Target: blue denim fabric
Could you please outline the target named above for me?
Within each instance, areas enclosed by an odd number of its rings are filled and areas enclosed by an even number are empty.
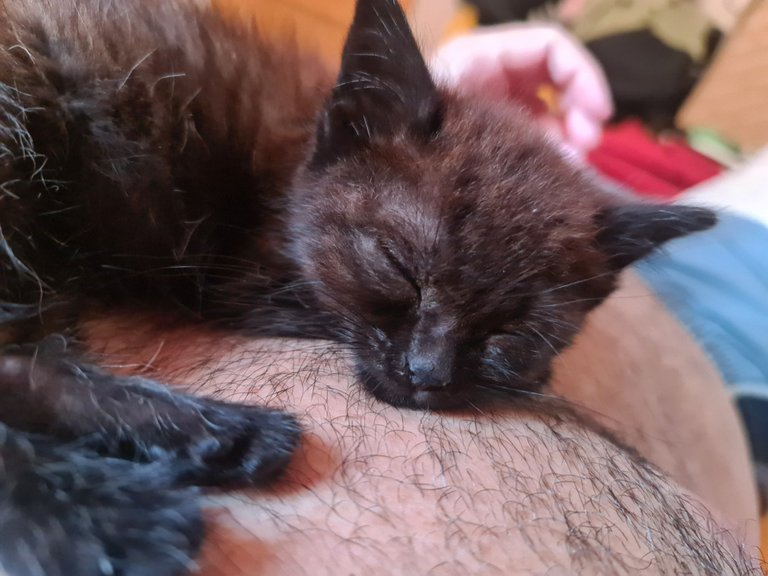
[[[752,442],[755,459],[768,463],[768,228],[758,222],[739,216],[725,213],[720,215],[720,222],[714,229],[671,242],[665,249],[637,265],[636,269],[669,309],[689,330],[715,362],[725,381],[732,389]]]

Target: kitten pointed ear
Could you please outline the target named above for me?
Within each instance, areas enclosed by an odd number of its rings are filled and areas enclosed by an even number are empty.
[[[320,119],[313,165],[327,164],[356,151],[378,136],[389,136],[403,130],[416,134],[430,135],[439,128],[439,109],[438,96],[432,79],[402,9],[395,0],[358,0],[354,17],[342,55],[342,63],[336,86]]]
[[[619,270],[648,255],[667,241],[710,228],[716,224],[717,218],[714,212],[703,208],[671,205],[635,204],[607,208],[598,215],[597,222],[599,229],[597,240],[601,248],[609,257],[612,264]]]

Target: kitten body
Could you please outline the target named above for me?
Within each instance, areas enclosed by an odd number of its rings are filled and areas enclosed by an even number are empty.
[[[620,270],[671,238],[713,225],[714,215],[701,209],[633,204],[605,192],[557,151],[521,111],[505,104],[470,98],[433,82],[399,6],[392,0],[359,0],[337,81],[312,58],[287,45],[269,45],[253,30],[183,1],[1,0],[0,5],[0,318],[12,343],[0,351],[0,431],[12,440],[0,444],[0,460],[14,465],[0,480],[0,515],[14,519],[0,528],[0,566],[14,576],[33,573],[17,550],[50,550],[36,559],[46,574],[132,574],[172,574],[183,570],[201,542],[199,511],[183,499],[190,485],[240,486],[269,480],[286,465],[299,436],[292,417],[263,409],[180,395],[143,379],[116,377],[94,367],[50,337],[37,345],[31,336],[73,326],[79,310],[119,306],[160,308],[255,334],[335,339],[353,351],[362,383],[381,400],[407,407],[449,408],[503,399],[545,384],[551,360],[573,339],[588,312],[611,293]],[[132,526],[146,521],[146,538],[122,541],[109,530],[123,520]],[[137,479],[152,474],[151,495],[141,499],[114,474]],[[83,552],[70,556],[55,551],[69,533]],[[55,495],[64,495],[56,512],[29,505]],[[151,524],[164,528],[167,539],[150,546]],[[128,515],[126,501],[139,511],[157,508],[158,515]],[[24,491],[17,475],[35,479]]]

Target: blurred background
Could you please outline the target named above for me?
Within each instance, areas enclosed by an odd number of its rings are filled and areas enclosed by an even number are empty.
[[[430,53],[446,40],[481,26],[518,22],[549,22],[561,25],[593,55],[605,72],[614,102],[615,112],[599,146],[589,154],[589,163],[605,176],[638,193],[660,199],[672,199],[685,190],[734,167],[768,143],[768,3],[760,0],[531,0],[402,0],[424,49]],[[294,35],[304,47],[319,50],[329,63],[336,66],[355,0],[336,0],[319,3],[305,0],[211,0],[225,12],[240,18],[255,18],[268,33]]]

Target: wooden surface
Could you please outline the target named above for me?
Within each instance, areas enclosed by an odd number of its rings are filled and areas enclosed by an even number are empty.
[[[768,0],[757,0],[731,34],[702,80],[691,95],[678,116],[678,125],[685,129],[696,128],[706,128],[714,130],[726,139],[738,145],[746,151],[754,151],[768,144],[768,63]]]
[[[330,66],[337,66],[346,33],[354,11],[354,0],[337,0],[321,2],[314,0],[210,0],[218,9],[234,18],[256,21],[263,32],[271,36],[289,36],[295,38],[301,47],[318,52]],[[465,11],[459,11],[459,0],[400,0],[401,4],[407,11],[422,49],[429,53],[446,34],[450,34],[472,23],[472,16]]]
[[[269,36],[293,36],[303,48],[317,51],[331,65],[337,64],[347,29],[352,17],[354,6],[354,0],[338,0],[322,2],[315,0],[212,0],[213,5],[227,15],[244,20],[255,20],[263,32]]]

